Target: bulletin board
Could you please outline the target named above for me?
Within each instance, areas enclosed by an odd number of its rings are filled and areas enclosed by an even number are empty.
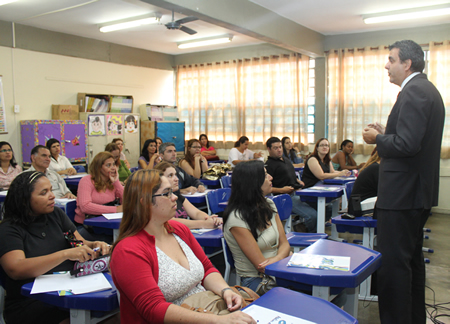
[[[6,116],[5,107],[4,95],[3,86],[2,76],[0,74],[0,134],[7,134]]]

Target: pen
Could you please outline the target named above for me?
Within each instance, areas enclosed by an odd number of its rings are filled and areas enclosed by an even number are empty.
[[[101,248],[97,247],[92,250],[95,252],[97,252],[101,250],[99,249]]]

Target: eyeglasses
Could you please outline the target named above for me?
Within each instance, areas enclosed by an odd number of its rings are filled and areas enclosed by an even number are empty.
[[[173,191],[174,190],[170,189],[166,192],[161,194],[158,194],[152,195],[152,199],[154,197],[162,196],[168,198],[170,198],[173,193]]]
[[[12,149],[2,149],[4,150],[0,150],[0,153],[12,152]]]
[[[197,149],[201,149],[203,147],[199,146],[191,146],[191,148]]]
[[[320,144],[319,147],[328,147],[331,145],[327,144]]]

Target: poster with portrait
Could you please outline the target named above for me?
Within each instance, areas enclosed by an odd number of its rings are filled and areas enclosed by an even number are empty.
[[[108,115],[106,116],[107,120],[106,122],[107,124],[107,135],[122,135],[123,133],[123,115]]]
[[[126,134],[127,133],[138,133],[138,128],[139,116],[133,115],[125,115],[124,125]]]
[[[106,132],[105,127],[105,116],[103,115],[89,115],[88,118],[88,132],[89,136],[105,136]]]

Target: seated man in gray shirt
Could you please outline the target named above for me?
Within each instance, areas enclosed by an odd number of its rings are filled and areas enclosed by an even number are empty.
[[[51,156],[48,148],[42,145],[38,145],[32,149],[31,153],[31,157],[32,165],[27,171],[38,171],[44,173],[49,180],[52,185],[52,191],[57,199],[60,198],[65,198],[74,199],[77,197],[71,193],[66,184],[63,178],[56,172],[48,169],[51,159],[50,161]]]

